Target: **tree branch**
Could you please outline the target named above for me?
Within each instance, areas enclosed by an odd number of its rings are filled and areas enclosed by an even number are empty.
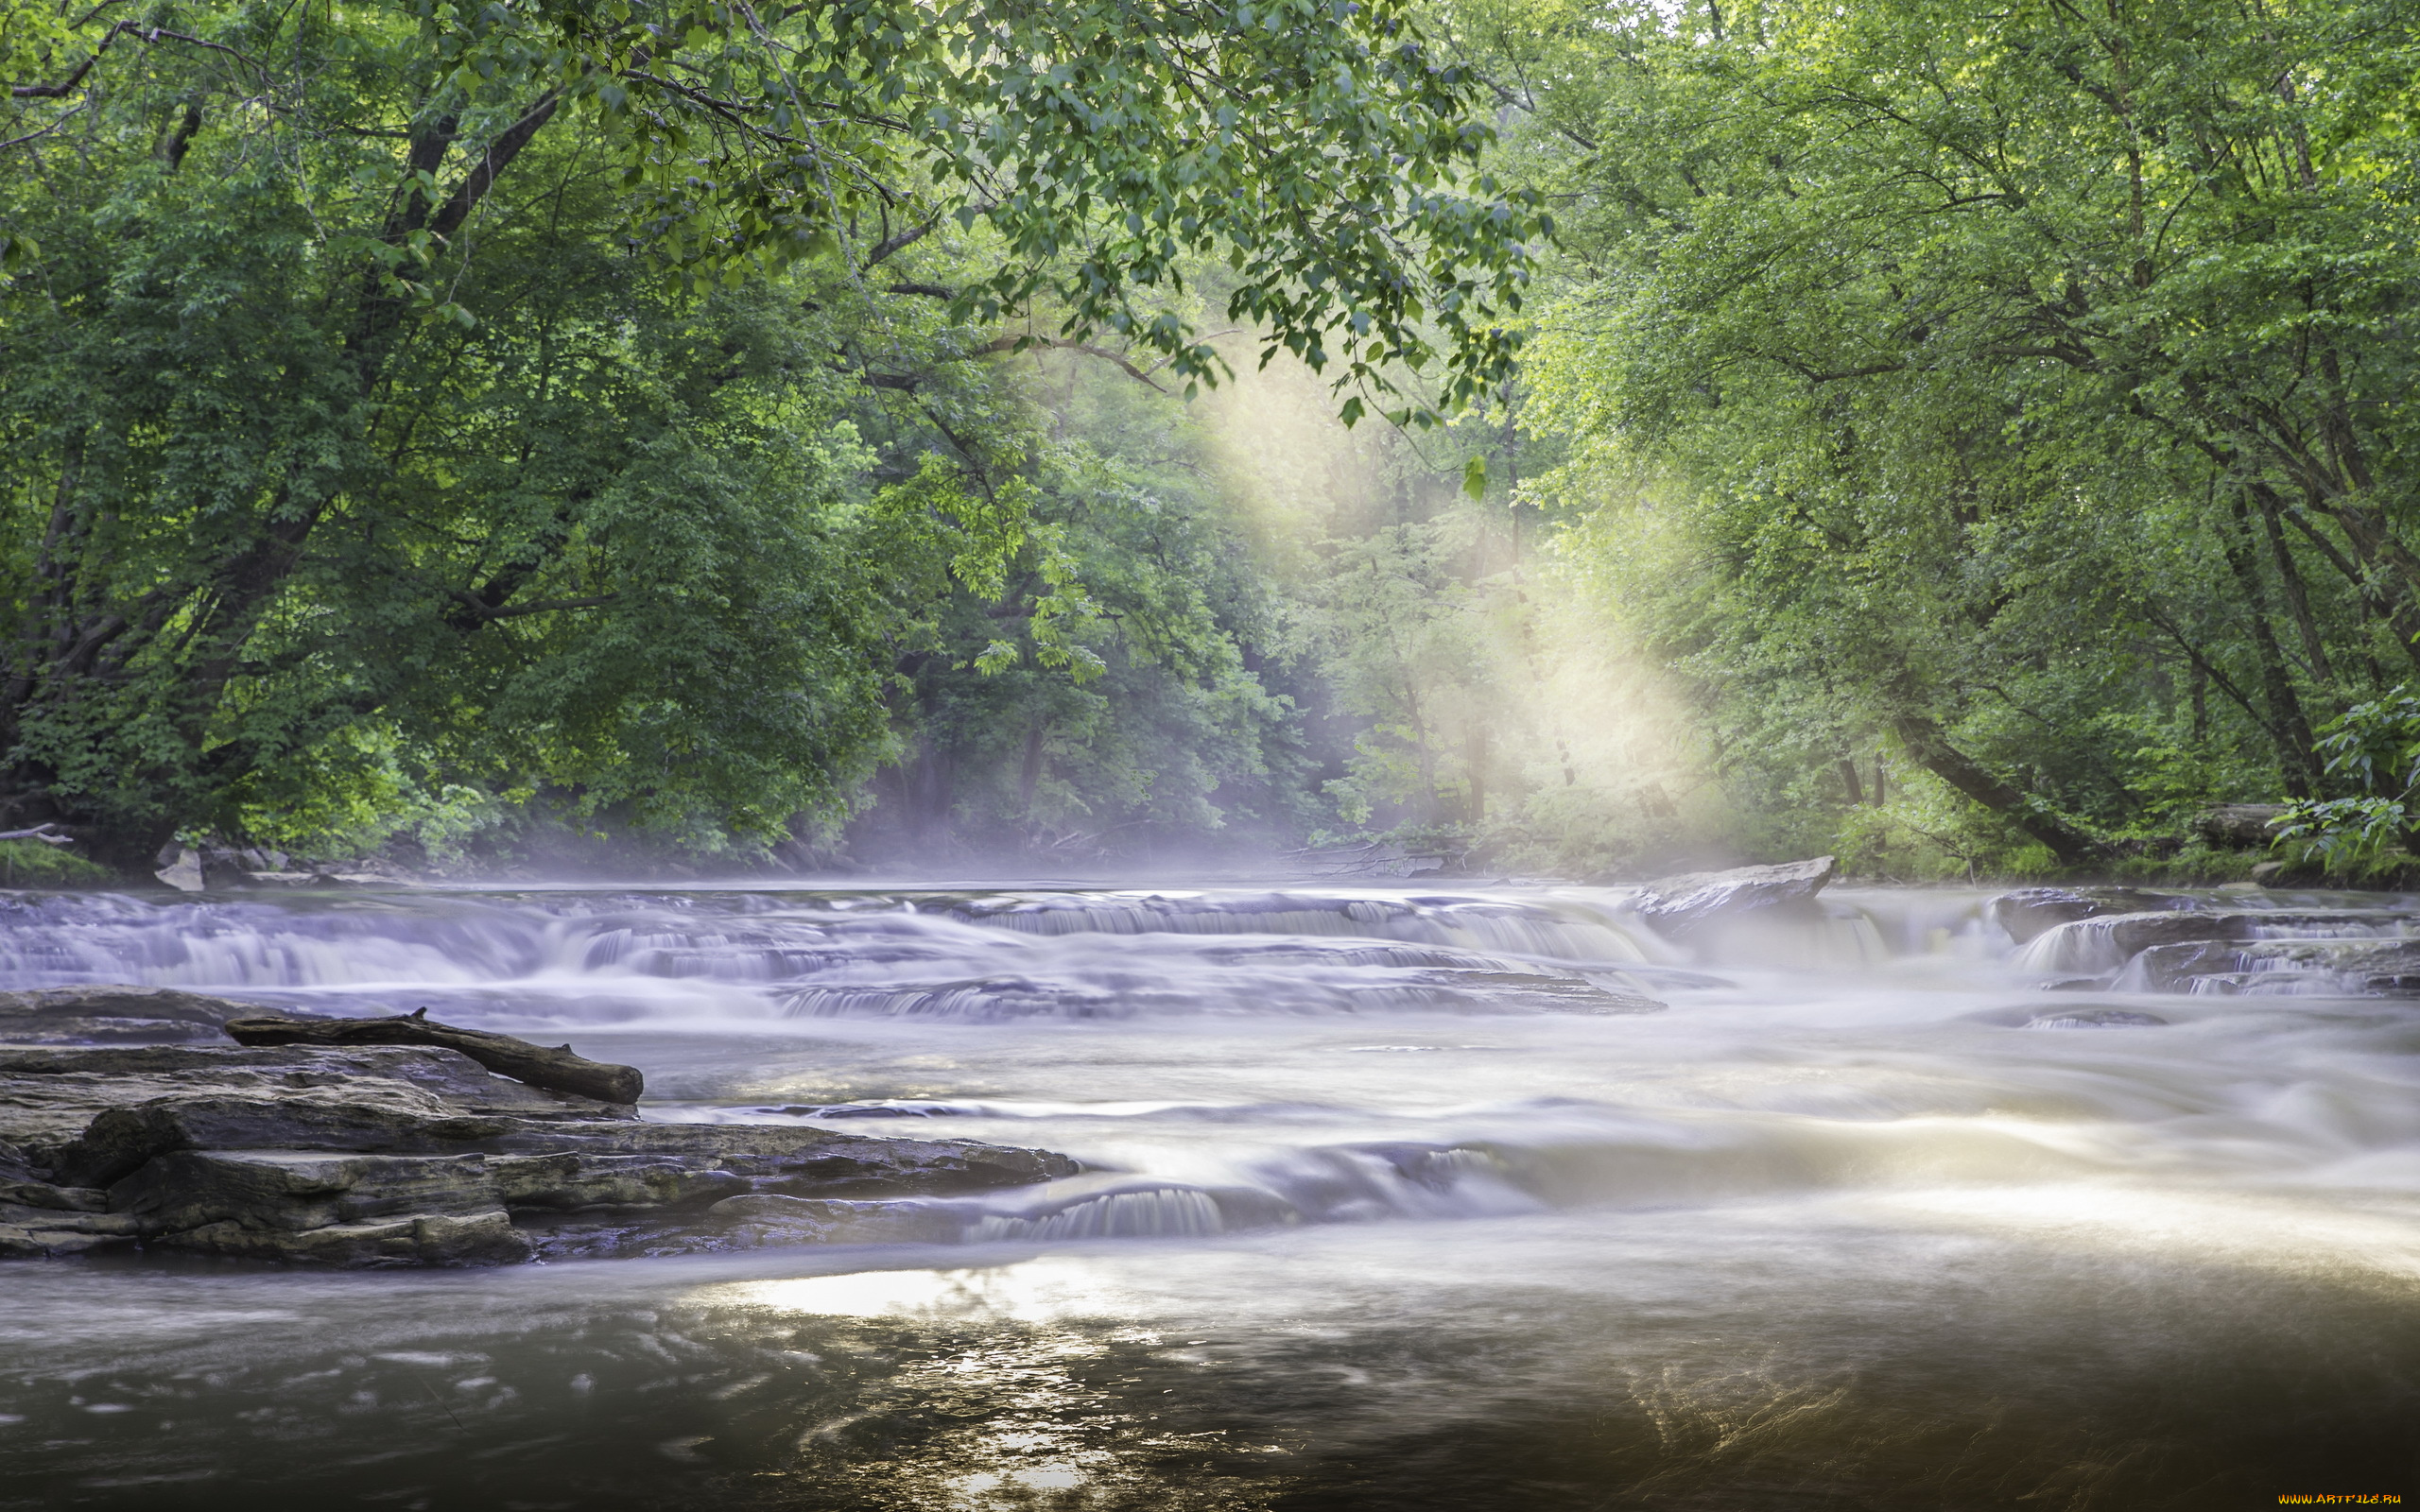
[[[996,337],[973,350],[977,354],[1011,352],[1032,346],[1073,351],[1113,363],[1131,377],[1158,392],[1165,394],[1169,392],[1123,354],[1087,343],[1046,336],[1019,335]]]
[[[560,91],[548,90],[532,108],[491,144],[432,222],[430,229],[437,236],[450,240],[500,174],[556,112],[562,98]]]

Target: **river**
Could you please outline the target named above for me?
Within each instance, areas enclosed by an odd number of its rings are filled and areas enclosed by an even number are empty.
[[[1627,918],[1618,893],[1578,888],[1342,888],[580,889],[0,899],[0,987],[135,980],[322,1011],[407,1011],[540,1038],[646,1071],[648,1117],[839,1122],[857,1132],[970,1137],[1070,1152],[1092,1168],[1067,1183],[988,1198],[958,1245],[801,1248],[458,1271],[323,1273],[142,1255],[0,1267],[0,1507],[1063,1509],[2147,1509],[2276,1505],[2278,1494],[2420,1491],[2420,1005],[2243,987],[2162,995],[2066,979],[1982,917],[1980,891],[1834,889],[1824,918],[1694,957]],[[2413,900],[2366,900],[2392,935]]]

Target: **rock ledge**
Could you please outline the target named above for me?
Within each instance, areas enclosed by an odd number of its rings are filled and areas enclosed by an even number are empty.
[[[492,1074],[460,1051],[441,1046],[356,1044],[261,1046],[0,1044],[0,1258],[57,1257],[121,1246],[354,1267],[507,1263],[534,1258],[664,1252],[762,1244],[955,1236],[938,1199],[1073,1176],[1080,1164],[1056,1153],[958,1140],[889,1139],[809,1127],[644,1123],[631,1107],[544,1089]]]

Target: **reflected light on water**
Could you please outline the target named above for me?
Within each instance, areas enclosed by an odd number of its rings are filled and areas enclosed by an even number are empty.
[[[2199,1194],[2079,1182],[2020,1187],[1929,1191],[1869,1196],[1853,1205],[1880,1218],[1930,1220],[2050,1243],[2063,1250],[2099,1250],[2187,1262],[2242,1265],[2298,1275],[2365,1273],[2407,1284],[2420,1284],[2420,1214],[2407,1199],[2370,1212],[2239,1194]]]
[[[1041,1324],[1078,1317],[1098,1322],[1130,1318],[1139,1314],[1141,1299],[1129,1285],[1112,1280],[1106,1268],[1080,1254],[1052,1256],[982,1268],[890,1270],[712,1284],[693,1290],[689,1299],[707,1306],[760,1309],[782,1314],[865,1318],[891,1316],[927,1321],[948,1318]]]

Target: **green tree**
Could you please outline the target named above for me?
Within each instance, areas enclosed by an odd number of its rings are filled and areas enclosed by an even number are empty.
[[[759,12],[743,4],[263,7],[230,0],[91,12],[11,0],[0,23],[11,98],[1,117],[0,494],[9,661],[0,685],[0,815],[67,821],[115,865],[139,868],[172,829],[302,805],[315,782],[391,782],[398,750],[432,782],[553,783],[581,811],[769,839],[800,810],[833,816],[889,745],[880,678],[948,574],[979,582],[1024,551],[1036,459],[977,357],[1039,342],[1159,363],[1191,385],[1221,368],[1181,307],[1189,267],[1219,262],[1229,318],[1413,420],[1391,375],[1426,369],[1448,407],[1502,380],[1513,344],[1492,312],[1515,306],[1540,217],[1474,167],[1490,133],[1468,114],[1473,86],[1388,5],[853,4]]]
[[[2391,0],[2241,8],[2030,3],[1985,12],[1922,0],[1831,9],[1790,4],[1685,7],[1478,1],[1446,8],[1447,27],[1519,120],[1510,152],[1560,203],[1567,250],[1540,314],[1533,415],[1585,443],[1561,495],[1586,507],[1679,512],[1685,532],[1598,531],[1603,550],[1640,544],[1629,583],[1658,618],[1666,656],[1694,679],[1739,784],[1791,803],[1849,801],[1839,763],[1877,744],[1994,816],[1984,824],[2070,865],[2105,860],[2108,837],[2173,819],[2172,805],[2325,788],[2311,729],[2414,655],[2410,307],[2420,271],[2414,231],[2413,13]]]

